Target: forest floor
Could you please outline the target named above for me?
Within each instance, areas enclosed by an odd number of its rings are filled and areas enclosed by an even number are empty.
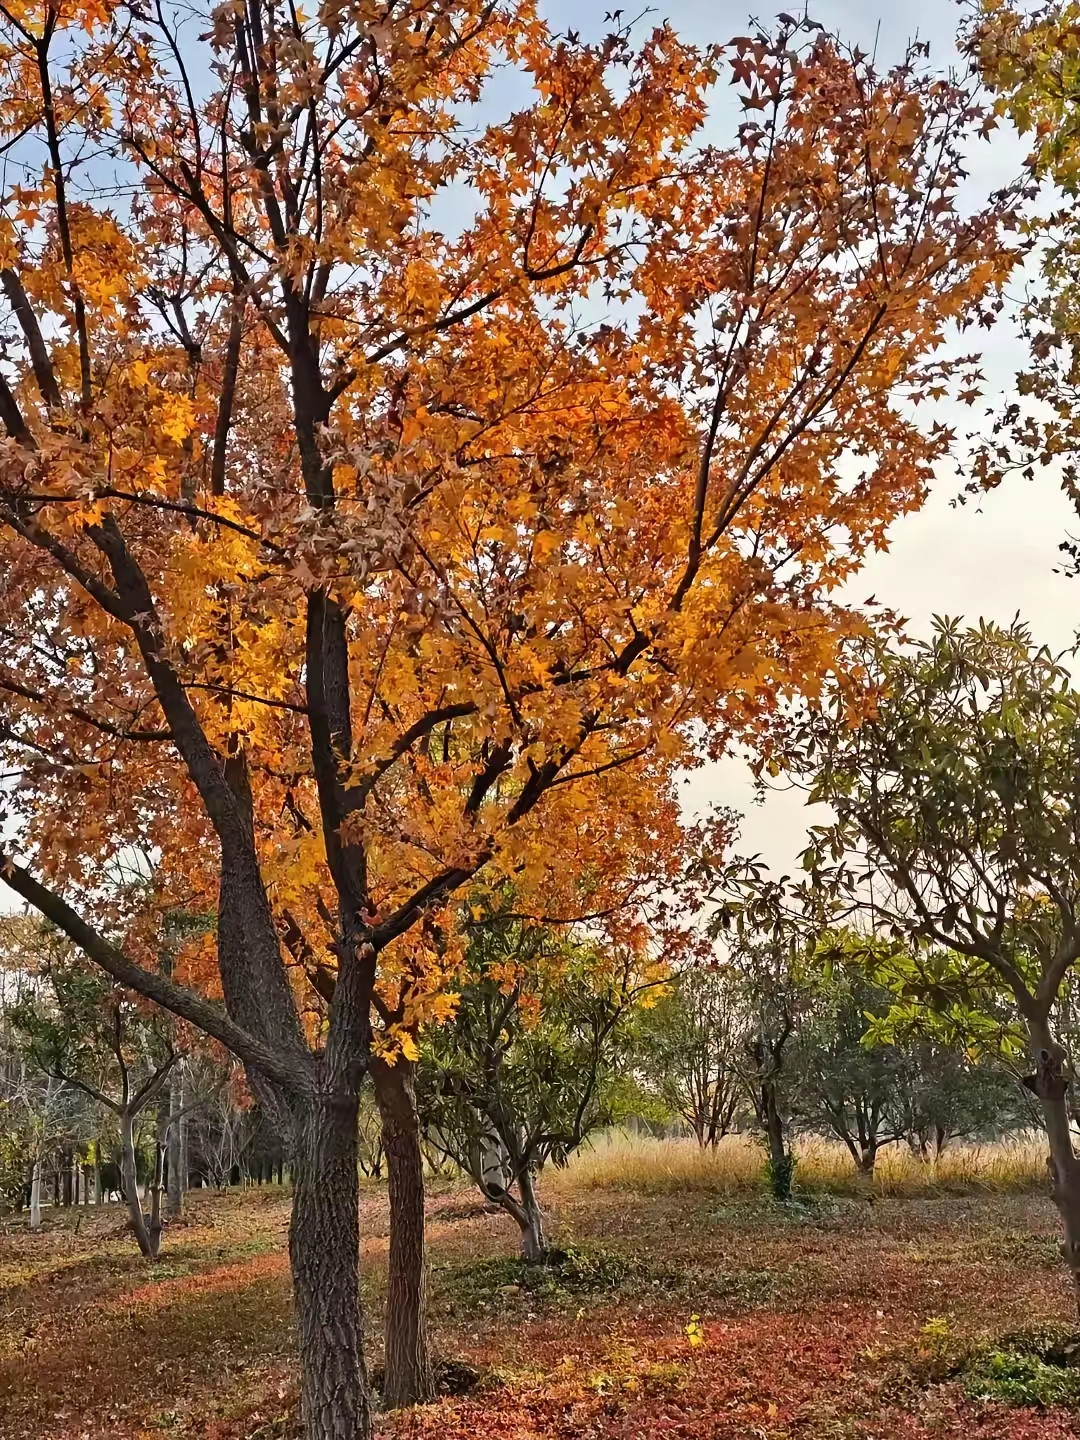
[[[476,1367],[480,1382],[470,1393],[379,1421],[380,1440],[450,1440],[474,1435],[489,1440],[628,1440],[633,1437],[691,1440],[917,1440],[921,1437],[1052,1440],[1080,1436],[1080,1373],[1034,1359],[1033,1329],[1070,1326],[1072,1306],[1049,1200],[1033,1194],[864,1199],[824,1197],[787,1209],[753,1198],[574,1191],[561,1185],[548,1197],[554,1238],[567,1255],[556,1268],[526,1273],[514,1259],[516,1228],[463,1189],[430,1199],[431,1327],[440,1355]],[[297,1427],[287,1262],[288,1195],[269,1186],[221,1195],[195,1191],[185,1220],[169,1228],[158,1265],[140,1261],[118,1207],[60,1213],[35,1237],[13,1223],[0,1233],[0,1435],[5,1440],[293,1440]],[[386,1195],[365,1190],[362,1215],[370,1346],[377,1361],[387,1234]]]

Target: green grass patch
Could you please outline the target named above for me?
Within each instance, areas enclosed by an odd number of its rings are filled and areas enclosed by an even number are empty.
[[[966,1393],[972,1398],[999,1401],[1016,1407],[1043,1408],[1058,1406],[1080,1410],[1080,1338],[1075,1332],[1056,1326],[1043,1326],[1004,1335],[994,1345],[971,1356],[963,1366],[963,1382]]]
[[[1019,1407],[1067,1406],[1080,1409],[1080,1371],[1049,1364],[1037,1356],[1010,1350],[995,1350],[982,1355],[968,1367],[964,1381],[965,1391],[972,1398],[995,1400]]]
[[[636,1264],[618,1253],[598,1247],[575,1247],[553,1251],[547,1263],[533,1265],[512,1257],[493,1257],[462,1264],[435,1267],[433,1280],[436,1297],[450,1314],[487,1310],[526,1299],[532,1302],[568,1302],[664,1285],[680,1284],[684,1277],[678,1272],[661,1272]]]

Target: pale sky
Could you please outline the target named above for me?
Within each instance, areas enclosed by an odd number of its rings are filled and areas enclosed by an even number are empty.
[[[896,524],[889,552],[871,557],[849,591],[853,601],[872,596],[909,620],[912,635],[927,634],[933,614],[1008,621],[1018,613],[1030,624],[1035,640],[1061,650],[1072,644],[1080,619],[1080,582],[1056,574],[1059,544],[1069,533],[1080,536],[1080,519],[1061,494],[1053,474],[1044,473],[1031,483],[1015,480],[974,506],[955,509],[950,504],[962,485],[954,470],[944,471],[925,510]],[[946,67],[955,56],[954,36],[962,11],[949,0],[816,0],[809,13],[854,46],[876,53],[882,65],[900,57],[909,37],[930,41],[932,62]],[[718,801],[746,811],[741,850],[762,854],[774,867],[789,869],[802,845],[808,817],[797,794],[777,795],[747,811],[753,795],[743,763],[734,759],[692,776],[684,792],[691,811]],[[698,42],[725,40],[743,32],[752,13],[767,24],[780,10],[801,14],[802,0],[752,7],[727,0],[656,0],[650,19],[669,18],[679,33]],[[1024,365],[1024,351],[1008,324],[964,336],[964,349],[984,351],[988,404],[1009,394],[1016,371]],[[971,153],[971,193],[986,192],[1016,177],[1026,146],[1004,128]],[[544,11],[554,23],[589,33],[610,28],[603,20],[615,0],[545,0]],[[959,434],[970,433],[980,422],[986,405],[960,408],[955,418]],[[633,3],[623,6],[624,18],[639,13]],[[717,141],[731,137],[719,126]]]

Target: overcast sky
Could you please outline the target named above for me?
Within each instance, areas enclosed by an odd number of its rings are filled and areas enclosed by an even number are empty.
[[[911,634],[925,634],[935,613],[1009,621],[1017,612],[1028,621],[1036,639],[1061,649],[1072,643],[1080,609],[1080,582],[1055,574],[1059,542],[1069,533],[1080,534],[1080,522],[1049,473],[1030,483],[1012,482],[974,507],[954,508],[951,504],[961,485],[955,470],[945,470],[925,510],[896,524],[889,552],[871,557],[849,592],[855,601],[871,596],[909,619]],[[882,64],[899,58],[909,37],[930,41],[932,60],[945,67],[955,58],[954,34],[962,11],[948,0],[816,0],[809,13],[852,44],[875,51]],[[762,807],[749,807],[752,794],[743,764],[735,760],[692,776],[685,790],[691,810],[719,800],[746,812],[742,849],[761,853],[774,866],[789,868],[801,847],[808,817],[797,795],[774,796]],[[801,13],[801,0],[752,8],[725,0],[660,0],[654,14],[669,18],[681,35],[697,41],[723,40],[743,32],[751,13],[767,23],[779,10]],[[990,404],[1008,393],[1025,354],[1010,327],[1006,324],[965,339],[965,349],[984,349]],[[1004,129],[971,153],[971,189],[984,193],[1013,179],[1019,171],[1026,146]],[[601,28],[613,0],[546,0],[545,10],[553,22],[588,32]],[[962,408],[956,417],[959,433],[969,433],[980,421],[983,407]],[[718,127],[717,141],[728,138]],[[624,16],[636,13],[624,4]]]

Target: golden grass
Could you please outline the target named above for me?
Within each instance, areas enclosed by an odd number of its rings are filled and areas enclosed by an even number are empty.
[[[954,1145],[935,1164],[918,1160],[905,1145],[891,1145],[879,1153],[872,1183],[858,1175],[849,1153],[840,1143],[817,1137],[801,1137],[796,1143],[796,1189],[863,1194],[869,1189],[884,1195],[915,1195],[957,1190],[1016,1191],[1043,1185],[1046,1178],[1046,1143],[1035,1134],[1022,1134],[991,1143]],[[763,1147],[750,1135],[728,1135],[715,1150],[701,1150],[692,1139],[657,1140],[616,1131],[605,1133],[573,1156],[567,1169],[546,1176],[548,1186],[557,1189],[626,1189],[649,1193],[693,1191],[733,1194],[763,1188],[766,1180]]]

